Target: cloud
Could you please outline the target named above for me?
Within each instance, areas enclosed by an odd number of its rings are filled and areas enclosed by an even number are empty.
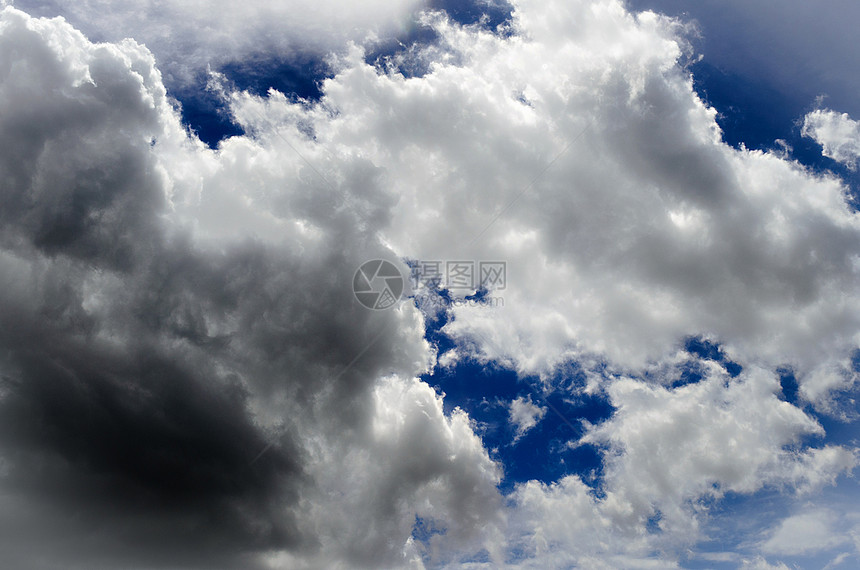
[[[130,37],[147,46],[155,55],[170,84],[179,86],[192,80],[210,64],[216,69],[225,63],[250,60],[261,57],[288,60],[310,53],[324,55],[331,50],[340,50],[350,40],[361,42],[406,31],[413,13],[424,3],[420,0],[371,1],[358,4],[336,0],[293,0],[275,3],[257,0],[237,4],[227,0],[202,3],[191,0],[164,2],[149,0],[143,2],[94,0],[79,2],[64,0],[41,1],[16,0],[15,6],[38,16],[49,17],[62,16],[95,41],[116,42]]]
[[[784,555],[803,555],[831,549],[842,544],[851,542],[851,537],[840,533],[837,514],[822,508],[811,511],[794,515],[785,519],[773,530],[771,536],[760,546],[765,553]]]
[[[438,563],[484,543],[499,542],[498,534],[503,522],[500,511],[501,501],[495,487],[500,478],[500,469],[487,455],[466,414],[457,409],[447,418],[443,412],[441,398],[425,383],[388,377],[379,382],[373,391],[372,422],[363,433],[341,438],[335,443],[322,441],[313,446],[315,458],[310,462],[309,475],[315,482],[317,491],[303,498],[310,503],[309,520],[314,521],[323,543],[317,555],[296,559],[292,547],[271,555],[269,567],[333,567],[343,563],[350,567],[376,567],[382,563],[399,567],[411,559],[431,558]],[[410,540],[417,516],[427,525],[443,530],[426,544]],[[382,554],[392,550],[401,557],[386,560]]]
[[[530,396],[525,397],[520,396],[509,403],[509,421],[515,427],[516,431],[514,439],[515,442],[531,429],[537,425],[546,414],[547,408],[535,405],[532,401]]]
[[[855,169],[860,152],[860,123],[851,119],[846,112],[841,114],[831,110],[818,110],[805,115],[802,131],[803,135],[813,139],[823,147],[823,155],[845,164],[850,168]]]
[[[777,366],[792,365],[806,401],[825,407],[835,389],[851,389],[856,375],[845,363],[858,344],[858,217],[846,205],[841,181],[813,174],[775,154],[729,148],[681,64],[687,52],[682,25],[651,13],[632,14],[616,1],[538,2],[522,0],[505,35],[456,25],[437,13],[423,16],[441,41],[412,55],[430,62],[424,75],[406,78],[394,66],[375,68],[355,44],[331,60],[335,75],[324,82],[319,103],[301,104],[276,91],[260,97],[219,87],[246,133],[209,150],[185,131],[163,85],[155,56],[134,40],[96,44],[61,20],[40,20],[8,7],[0,15],[0,137],[8,151],[0,159],[4,206],[0,239],[0,396],[3,528],[17,527],[3,564],[21,568],[25,549],[43,552],[43,566],[248,567],[397,567],[462,563],[668,567],[698,540],[703,501],[773,487],[810,493],[854,467],[851,448],[808,442],[824,430],[810,414],[778,398]],[[445,413],[441,397],[417,377],[435,366],[422,313],[407,301],[384,313],[363,310],[349,290],[355,269],[366,260],[441,259],[504,260],[509,268],[504,307],[453,305],[444,331],[455,344],[444,364],[475,357],[541,377],[548,388],[572,360],[586,372],[589,390],[607,394],[617,412],[578,441],[601,447],[605,480],[594,490],[573,474],[554,482],[523,481],[504,502],[497,490],[500,474],[464,412]],[[702,361],[702,380],[673,389],[680,365],[694,358],[680,348],[690,335],[716,342],[744,371],[735,378],[714,361]],[[201,60],[245,53],[245,32],[267,15],[223,13],[238,46],[203,43]],[[537,418],[530,400],[516,414],[518,429]],[[155,22],[182,21],[170,10]]]
[[[269,99],[267,113],[279,113],[287,125],[300,121],[311,126],[319,145],[334,153],[358,153],[382,169],[400,197],[385,235],[395,249],[417,259],[505,259],[509,267],[504,310],[462,305],[444,331],[462,343],[473,343],[480,358],[504,361],[524,374],[549,374],[565,360],[616,365],[621,371],[637,371],[671,356],[687,336],[704,336],[724,345],[730,358],[767,367],[792,366],[803,385],[820,369],[842,361],[857,347],[858,301],[856,291],[858,219],[845,202],[845,186],[837,179],[814,176],[776,154],[730,148],[721,141],[714,110],[701,103],[679,61],[686,50],[676,22],[647,13],[634,16],[612,1],[554,9],[522,2],[515,11],[513,34],[503,37],[432,18],[448,59],[438,56],[428,75],[406,79],[395,72],[383,73],[364,63],[359,49],[340,61],[337,75],[324,83],[325,101],[309,109]],[[241,110],[259,103],[238,98],[237,116],[262,129],[266,126]]]
[[[574,475],[548,486],[534,481],[519,485],[512,496],[515,503],[508,541],[527,555],[525,563],[539,560],[553,567],[574,564],[598,567],[647,567],[658,559],[664,566],[678,563],[679,555],[702,538],[700,524],[708,518],[708,503],[728,493],[751,494],[768,487],[793,489],[807,496],[857,464],[852,452],[833,446],[801,450],[797,446],[806,434],[822,434],[821,426],[799,409],[775,397],[779,385],[773,375],[761,370],[746,372],[736,381],[729,381],[726,373],[714,364],[701,382],[670,390],[631,379],[618,378],[607,388],[616,413],[606,423],[590,427],[581,441],[606,448],[603,481],[597,494]]]
[[[751,560],[745,560],[743,566],[744,570],[789,570],[789,567],[785,564],[781,562],[777,562],[776,564],[771,564],[764,558],[759,556]]]
[[[621,523],[635,527],[643,521],[635,520],[652,507],[661,513],[660,526],[672,536],[682,537],[693,513],[685,511],[689,497],[722,496],[725,492],[752,493],[769,484],[784,484],[800,490],[817,488],[832,481],[840,473],[853,467],[857,460],[849,450],[830,446],[798,452],[794,447],[805,434],[824,434],[821,426],[798,408],[777,399],[778,383],[773,374],[760,370],[746,371],[736,381],[729,381],[725,372],[714,365],[702,381],[672,390],[626,379],[618,379],[607,389],[617,414],[585,435],[583,441],[609,444],[606,507]]]
[[[451,530],[450,549],[483,535],[479,529],[495,518],[498,472],[462,413],[445,416],[433,390],[411,378],[433,363],[420,312],[407,304],[380,314],[358,306],[349,288],[355,268],[366,259],[386,257],[400,263],[366,222],[385,219],[394,201],[373,166],[360,159],[338,164],[353,182],[349,196],[327,184],[294,153],[287,155],[254,139],[235,139],[213,152],[185,132],[163,86],[153,56],[135,41],[94,45],[62,20],[40,20],[8,7],[0,13],[0,134],[9,150],[0,160],[4,202],[0,264],[0,366],[4,513],[0,526],[10,530],[2,564],[20,567],[144,566],[149,567],[261,567],[272,553],[288,552],[302,563],[398,566],[410,556],[412,526],[418,513]],[[350,208],[330,210],[330,204],[347,201]]]
[[[601,569],[624,568],[679,568],[677,543],[671,544],[678,537],[668,537],[631,526],[621,525],[604,501],[596,500],[593,492],[577,476],[568,476],[548,485],[534,480],[518,485],[511,497],[515,507],[509,523],[508,543],[513,554],[509,566],[515,568],[552,567],[581,567]]]

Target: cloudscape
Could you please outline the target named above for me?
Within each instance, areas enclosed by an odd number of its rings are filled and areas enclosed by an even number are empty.
[[[860,11],[846,0],[813,14],[808,3],[575,0],[211,1],[0,1],[0,567],[12,569],[749,568],[855,568],[860,566],[860,491],[857,486],[860,352],[860,106],[856,97],[860,59],[846,26]]]

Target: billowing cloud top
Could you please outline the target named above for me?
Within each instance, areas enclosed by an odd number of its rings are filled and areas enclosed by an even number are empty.
[[[650,13],[632,14],[619,1],[521,2],[504,31],[460,26],[437,12],[421,16],[440,40],[402,56],[422,61],[428,73],[406,79],[395,67],[369,65],[359,44],[340,52],[317,103],[296,102],[275,90],[260,98],[211,77],[245,132],[209,149],[183,127],[151,51],[133,39],[95,44],[63,19],[40,19],[8,6],[0,14],[0,174],[3,208],[0,212],[0,457],[2,565],[10,567],[368,568],[442,566],[626,567],[673,564],[705,534],[706,502],[774,487],[810,494],[855,467],[854,449],[815,441],[825,430],[812,411],[846,416],[837,393],[853,388],[860,319],[860,220],[847,204],[845,184],[775,154],[724,145],[714,112],[697,97],[684,63],[689,53],[681,23]],[[408,299],[389,311],[368,311],[352,297],[353,272],[363,261],[382,258],[407,271],[404,260],[505,260],[508,272],[503,309],[462,302],[451,307],[443,330],[456,346],[444,360],[491,362],[542,380],[537,388],[606,395],[616,412],[569,446],[597,445],[605,471],[597,490],[572,473],[555,482],[526,481],[504,497],[497,488],[505,469],[488,452],[464,410],[445,411],[443,396],[418,378],[436,367],[436,349],[425,338],[425,315]],[[844,119],[816,111],[803,128],[839,160],[859,143]],[[508,408],[520,436],[538,423],[547,409],[522,396]],[[700,359],[683,348],[689,336],[720,344],[724,359]],[[785,522],[762,548],[772,554],[801,523],[821,527],[828,518]],[[783,398],[777,371],[792,368],[800,400]],[[700,381],[673,388],[690,362],[699,366]],[[574,387],[563,378],[572,363],[585,373],[587,384]],[[259,12],[235,18],[235,26],[284,14]],[[184,14],[197,4],[179,3],[169,9]]]
[[[845,164],[854,169],[860,156],[860,123],[853,120],[845,113],[840,114],[830,110],[817,110],[810,113],[804,118],[803,133],[822,145],[824,155],[837,161]]]

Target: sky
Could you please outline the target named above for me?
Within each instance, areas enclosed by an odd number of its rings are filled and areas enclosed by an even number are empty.
[[[853,568],[860,565],[860,491],[857,487],[860,350],[860,177],[860,54],[852,45],[856,3],[637,0],[373,0],[359,4],[332,0],[264,2],[6,0],[0,6],[0,567],[28,569],[635,568]]]

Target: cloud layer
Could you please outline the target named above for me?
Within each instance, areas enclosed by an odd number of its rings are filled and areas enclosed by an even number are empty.
[[[203,2],[188,0],[165,2],[155,0],[127,1],[88,0],[84,1],[52,0],[47,2],[31,0],[16,0],[14,5],[34,15],[47,17],[62,16],[94,40],[116,42],[128,37],[145,44],[154,53],[169,84],[179,87],[193,80],[210,65],[215,69],[226,63],[251,61],[255,59],[271,57],[277,60],[288,60],[313,54],[324,55],[331,50],[342,50],[348,41],[360,42],[382,38],[408,30],[413,13],[423,5],[422,0],[366,1],[359,4],[337,0],[295,0],[276,2],[253,0],[239,4],[226,0]]]
[[[804,404],[832,412],[834,391],[852,389],[860,309],[857,288],[860,225],[837,178],[815,175],[780,156],[724,145],[712,111],[700,101],[682,64],[689,53],[681,24],[651,13],[631,14],[618,1],[523,2],[505,34],[455,25],[439,13],[423,16],[441,37],[439,44],[405,55],[429,64],[427,74],[410,78],[366,63],[360,46],[342,52],[317,104],[300,104],[273,90],[266,98],[233,91],[211,76],[246,133],[209,150],[182,127],[152,53],[138,42],[93,43],[62,20],[37,19],[9,7],[0,12],[0,126],[3,211],[0,215],[0,446],[4,536],[10,537],[3,564],[12,567],[262,567],[583,566],[671,565],[700,539],[705,502],[773,487],[809,495],[855,466],[853,448],[812,443],[825,432],[810,411],[783,400],[777,368],[793,368]],[[570,445],[593,444],[602,449],[605,475],[596,490],[573,474],[553,483],[523,482],[506,498],[496,490],[505,468],[492,460],[464,411],[445,413],[442,397],[418,378],[436,365],[421,311],[408,301],[387,312],[366,311],[351,295],[352,274],[364,260],[440,259],[505,260],[509,271],[503,307],[454,305],[444,330],[456,344],[445,365],[471,358],[507,366],[551,389],[604,393],[617,411]],[[744,371],[734,376],[717,361],[698,358],[681,348],[690,335],[715,341]],[[511,418],[523,434],[546,413],[529,399],[511,405]],[[811,137],[831,143],[825,114],[806,119]],[[574,361],[589,377],[586,387],[569,388],[563,372]],[[700,368],[700,381],[672,388],[691,362]],[[793,526],[787,523],[763,549],[770,553]],[[218,57],[211,43],[198,41],[191,50]]]

